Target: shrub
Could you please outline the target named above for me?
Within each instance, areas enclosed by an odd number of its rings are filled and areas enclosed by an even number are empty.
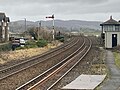
[[[64,38],[62,38],[58,40],[61,42],[64,42]]]
[[[25,49],[27,48],[25,47],[17,47],[16,50]]]
[[[24,47],[17,47],[16,50],[23,49],[33,48],[42,47],[46,46],[48,43],[46,40],[42,39],[37,42],[35,41],[28,41],[26,42]]]
[[[55,39],[61,41],[59,42],[64,42],[64,36],[60,35],[62,36],[56,36]]]
[[[7,44],[0,45],[0,51],[7,51],[11,50],[11,43],[5,43]]]
[[[40,40],[36,43],[38,47],[42,47],[47,46],[48,42],[46,40],[42,39]]]
[[[36,48],[37,46],[35,41],[27,41],[25,45],[25,48]]]

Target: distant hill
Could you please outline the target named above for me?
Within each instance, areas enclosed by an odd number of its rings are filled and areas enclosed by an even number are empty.
[[[82,28],[88,28],[98,30],[100,30],[100,23],[101,23],[103,22],[92,21],[88,21],[74,20],[64,20],[66,21],[62,20],[55,20],[55,27],[60,27],[58,28],[62,27],[60,28],[65,28],[69,30],[73,29],[74,31],[74,29],[79,30]],[[9,27],[10,25],[10,31],[13,32],[24,32],[25,30],[25,21],[23,20],[18,21],[10,22]],[[39,21],[34,22],[32,21],[27,21],[26,24],[27,29],[31,27],[38,27]],[[42,27],[52,27],[52,20],[48,20],[50,21],[41,21],[42,23]]]

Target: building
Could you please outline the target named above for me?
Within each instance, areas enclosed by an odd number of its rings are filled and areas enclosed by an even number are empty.
[[[101,36],[102,34],[102,40],[103,38],[105,48],[112,48],[118,45],[120,45],[120,22],[113,19],[111,15],[110,18],[110,19],[105,22],[99,25],[102,27],[102,32]]]
[[[0,13],[0,42],[5,42],[9,40],[9,32],[8,34],[9,30],[8,23],[10,22],[9,17],[6,17],[5,13]]]

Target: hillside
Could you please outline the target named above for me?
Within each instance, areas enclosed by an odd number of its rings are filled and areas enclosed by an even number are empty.
[[[100,24],[101,22],[92,21],[88,21],[74,20],[65,20],[67,21],[61,20],[55,20],[55,27],[60,27],[58,28],[62,27],[60,28],[67,28],[65,29],[69,30],[73,29],[80,30],[80,28],[88,28],[98,30],[100,30]],[[23,20],[19,20],[21,21],[10,22],[9,27],[10,25],[10,31],[13,32],[24,32],[25,30],[25,21]],[[32,21],[27,21],[26,24],[27,29],[31,27],[38,27],[38,25],[39,21],[34,22]],[[41,21],[42,23],[42,27],[52,27],[52,20],[47,20],[49,21]]]

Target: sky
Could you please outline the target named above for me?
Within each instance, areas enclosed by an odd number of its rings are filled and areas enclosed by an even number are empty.
[[[0,0],[0,12],[4,12],[10,19],[12,21],[20,20],[24,20],[26,17],[26,20],[32,21],[49,20],[44,17],[49,16],[50,16],[54,14],[55,15],[55,19],[66,20],[77,20],[94,21],[104,21],[108,20],[111,15],[112,15],[115,20],[120,20],[120,0]]]

